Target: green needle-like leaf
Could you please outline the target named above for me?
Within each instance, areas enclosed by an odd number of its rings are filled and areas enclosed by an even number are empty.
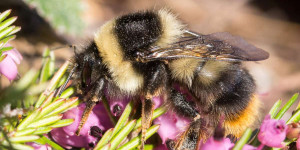
[[[62,93],[60,97],[61,98],[69,98],[73,93],[74,95],[75,89],[74,87],[70,87],[68,88],[62,92]]]
[[[43,109],[38,109],[36,110],[31,114],[28,116],[18,125],[17,130],[21,130],[26,128],[29,124],[35,120],[35,119],[39,114],[42,110]]]
[[[61,78],[56,86],[56,88],[58,88],[63,85],[66,81],[68,76],[67,74],[63,74],[65,75],[61,77],[63,78]]]
[[[141,139],[139,135],[138,137],[136,137],[131,140],[125,144],[123,145],[119,148],[117,149],[120,150],[130,150],[135,148],[139,145],[141,144]],[[146,140],[150,137],[155,133],[156,133],[159,128],[159,125],[154,125],[152,126],[147,130],[146,135]]]
[[[20,31],[21,29],[21,27],[17,26],[13,28],[13,30],[6,36],[10,36]]]
[[[0,48],[1,48],[5,45],[10,41],[14,39],[15,39],[16,36],[15,35],[11,35],[9,36],[8,36],[0,40]]]
[[[274,118],[277,113],[277,112],[281,105],[282,101],[283,100],[278,100],[272,107],[269,112],[269,113],[271,116],[271,118]]]
[[[300,120],[300,109],[297,109],[297,110],[292,116],[286,123],[287,124],[289,124],[295,122],[299,122]]]
[[[117,148],[117,147],[124,139],[132,130],[136,124],[136,120],[132,120],[113,137],[112,136],[112,140],[110,142],[111,145],[110,150],[113,150]]]
[[[111,138],[112,132],[113,132],[113,128],[112,128],[108,130],[107,130],[103,136],[102,137],[100,141],[99,141],[94,149],[97,150],[107,144]]]
[[[250,128],[248,128],[244,133],[242,136],[235,145],[233,149],[231,150],[241,150],[246,143],[247,143],[251,136],[252,132]]]
[[[34,128],[25,128],[27,129],[20,130],[15,133],[14,136],[23,136],[28,135],[36,131],[36,129]]]
[[[40,114],[38,115],[37,119],[38,119],[50,114],[51,112],[52,114],[52,111],[56,109],[66,102],[66,100],[61,98],[53,102],[44,108],[42,108],[42,110]]]
[[[50,127],[55,128],[57,128],[67,126],[73,123],[74,121],[74,119],[62,119],[64,120],[60,120],[55,123],[51,125],[50,126]]]
[[[297,94],[294,94],[292,98],[288,101],[278,113],[275,118],[276,119],[281,119],[284,114],[296,101],[298,97],[299,93],[295,93]]]
[[[43,63],[42,69],[40,75],[40,83],[43,82],[49,81],[47,80],[49,79],[51,75],[50,70],[50,60],[51,62],[50,57],[50,48],[49,50],[48,48],[44,50],[43,54],[43,58],[42,63],[43,61],[42,65]]]
[[[111,143],[107,144],[103,147],[99,149],[101,150],[110,150],[111,148],[111,144],[109,144]]]
[[[289,124],[293,122],[297,122],[300,121],[300,110],[297,110],[296,113],[294,113],[292,117],[285,123],[288,124]]]
[[[46,134],[44,133],[48,133],[53,129],[51,127],[41,127],[37,128],[35,132],[33,134],[37,135]]]
[[[56,93],[52,92],[50,94],[43,103],[40,107],[43,108],[47,106],[47,105],[51,103],[54,97],[54,94]]]
[[[9,35],[9,32],[10,34],[13,30],[14,28],[15,30],[15,26],[9,26],[11,27],[7,27],[1,31],[0,32],[0,39],[4,38],[5,36]]]
[[[19,90],[24,90],[28,88],[38,77],[38,73],[37,71],[32,69],[33,70],[29,70],[17,83],[16,88]]]
[[[55,116],[51,116],[44,118],[43,118],[28,125],[28,127],[34,127],[32,128],[42,127],[53,124],[54,123],[58,121],[62,118],[62,115],[53,115]]]
[[[46,98],[56,87],[56,86],[59,82],[62,77],[68,68],[68,67],[70,63],[69,61],[66,61],[60,68],[53,77],[50,82],[48,87],[47,88],[40,96],[35,106],[35,108],[41,107],[40,106]]]
[[[41,138],[36,141],[37,142],[43,145],[48,144],[49,145],[56,150],[64,150],[64,148],[63,148],[59,145],[54,142],[48,138],[44,136],[41,137]]]
[[[10,9],[8,10],[7,10],[0,14],[0,22],[1,22],[11,13],[11,9]]]
[[[47,116],[54,115],[60,113],[69,109],[71,105],[72,106],[78,99],[78,97],[73,97],[70,99],[66,100],[62,103],[61,103],[59,107],[56,107],[53,111],[52,109],[50,113],[49,111],[46,115]]]
[[[40,138],[40,137],[35,135],[31,135],[29,136],[25,136],[11,137],[9,138],[10,142],[14,143],[18,143],[31,142],[36,140]]]
[[[144,146],[144,150],[153,150],[154,149],[154,145],[152,144],[145,144]]]
[[[9,46],[10,47],[6,47],[0,48],[0,51],[3,52],[8,51],[13,49],[13,47]]]
[[[24,144],[12,143],[12,148],[16,150],[34,150],[34,148],[30,146]],[[7,141],[3,141],[3,143],[1,143],[5,146],[8,146],[8,142]]]
[[[50,55],[49,68],[49,75],[52,76],[55,72],[55,58],[54,51],[50,51]]]
[[[12,17],[10,18],[5,20],[4,22],[0,23],[0,31],[9,26],[16,21],[17,17]]]
[[[119,131],[125,124],[128,120],[130,114],[133,108],[133,105],[132,100],[125,108],[115,127],[114,126],[114,130],[112,134],[112,137],[118,133]]]

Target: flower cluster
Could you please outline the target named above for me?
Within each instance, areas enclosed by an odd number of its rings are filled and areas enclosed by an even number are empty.
[[[93,110],[89,117],[87,122],[84,126],[79,136],[75,135],[82,113],[84,109],[84,105],[83,104],[65,113],[64,118],[72,118],[76,120],[72,125],[65,127],[53,130],[51,133],[54,140],[66,148],[77,147],[84,147],[88,148],[96,144],[99,139],[105,131],[113,126],[109,117],[102,103],[98,103]],[[270,115],[267,115],[261,124],[259,132],[257,138],[261,144],[256,146],[247,144],[243,145],[243,150],[262,150],[265,146],[278,148],[282,148],[286,146],[283,142],[287,138],[291,139],[299,137],[300,133],[300,123],[293,123],[286,126],[285,121],[276,119],[272,119]],[[162,141],[162,145],[156,147],[156,149],[167,149],[166,142],[169,140],[176,140],[183,131],[184,131],[191,121],[190,119],[179,116],[175,113],[170,110],[166,113],[153,121],[154,124],[159,124],[160,127],[157,132],[160,137]],[[212,149],[219,150],[229,150],[234,148],[237,145],[228,138],[219,138],[211,137],[204,143],[199,146],[201,150],[208,150]],[[116,109],[122,112],[124,108],[128,101],[118,100],[114,100],[109,103],[111,112],[115,117]],[[157,96],[154,100],[156,107],[160,106],[163,100]],[[93,132],[99,133],[99,136],[94,136]],[[92,131],[96,126],[98,130]],[[297,141],[297,145],[300,149],[299,145]]]
[[[74,123],[68,126],[62,128],[58,128],[51,131],[52,138],[58,143],[62,146],[69,149],[73,147],[83,147],[88,148],[95,145],[98,140],[99,137],[93,136],[91,133],[92,127],[96,127],[97,128],[101,130],[99,131],[105,131],[113,126],[102,103],[97,104],[95,107],[88,117],[87,122],[83,127],[78,137],[75,133],[79,125],[85,106],[84,104],[79,105],[79,106],[68,111],[64,114],[63,119],[74,119]]]

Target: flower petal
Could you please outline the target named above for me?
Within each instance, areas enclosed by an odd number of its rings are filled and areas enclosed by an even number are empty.
[[[14,80],[17,76],[18,72],[17,67],[15,63],[11,57],[6,57],[5,59],[0,62],[0,73],[7,77],[10,80]]]
[[[165,141],[169,139],[170,139],[174,140],[179,134],[183,132],[188,125],[190,121],[186,118],[177,116],[176,114],[170,111],[165,114],[161,116],[154,120],[154,124],[160,124],[160,128],[158,129],[158,133],[161,138],[163,143],[167,142]]]
[[[16,64],[20,64],[20,62],[23,58],[21,54],[14,48],[13,49],[5,52],[2,54],[6,54],[13,59]]]
[[[202,144],[200,149],[203,150],[228,150],[234,146],[233,142],[232,144],[229,138],[225,138],[220,140],[216,140],[212,137],[209,139],[208,139],[206,143]]]

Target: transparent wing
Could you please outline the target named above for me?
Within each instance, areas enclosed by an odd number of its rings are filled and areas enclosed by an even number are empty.
[[[148,51],[138,54],[140,60],[143,61],[164,60],[182,58],[187,57],[191,58],[208,59],[222,60],[229,61],[258,61],[266,59],[269,57],[269,53],[259,48],[258,48],[244,40],[243,38],[236,36],[230,34],[225,32],[215,33],[207,35],[203,35],[189,31],[185,31],[185,33],[181,39],[177,42],[169,46],[165,47],[151,47]]]

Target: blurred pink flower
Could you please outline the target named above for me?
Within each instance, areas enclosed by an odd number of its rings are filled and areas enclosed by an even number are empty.
[[[64,114],[63,119],[70,118],[74,119],[74,123],[68,126],[60,128],[54,129],[51,132],[52,138],[58,143],[65,148],[80,147],[90,148],[91,147],[95,145],[98,140],[98,138],[91,135],[90,134],[91,128],[99,128],[103,131],[107,130],[113,126],[102,103],[98,103],[95,107],[89,116],[87,120],[80,133],[80,136],[77,136],[75,133],[78,127],[83,112],[85,107],[85,104],[81,104],[77,107],[70,110],[65,113]]]
[[[264,120],[260,128],[260,131],[258,135],[258,138],[261,143],[270,147],[274,147],[281,148],[284,146],[282,143],[285,139],[286,138],[287,126],[284,120],[281,120],[271,119],[270,115],[267,115]]]
[[[183,132],[190,122],[190,120],[186,118],[178,116],[174,112],[170,111],[168,111],[168,112],[154,120],[154,124],[160,124],[160,128],[158,129],[158,133],[161,138],[163,143],[167,142],[165,141],[169,139],[170,139],[174,140],[179,134]]]
[[[205,142],[207,143],[202,144],[200,150],[227,150],[231,149],[234,145],[233,142],[232,144],[229,138],[223,138],[219,140],[216,140],[212,137],[210,138]]]
[[[243,150],[258,150],[256,149],[258,148],[251,145],[245,144],[242,149]]]
[[[0,63],[0,74],[2,74],[8,78],[10,80],[14,80],[17,76],[18,72],[16,64],[20,64],[20,61],[23,59],[20,53],[14,48],[14,49],[7,51],[3,52],[2,56],[3,55],[7,55],[6,56]],[[6,46],[12,46],[8,44],[7,44]]]
[[[47,144],[43,145],[38,144],[33,142],[28,142],[30,143],[25,143],[28,145],[32,147],[36,150],[52,150],[52,148],[48,145]]]

